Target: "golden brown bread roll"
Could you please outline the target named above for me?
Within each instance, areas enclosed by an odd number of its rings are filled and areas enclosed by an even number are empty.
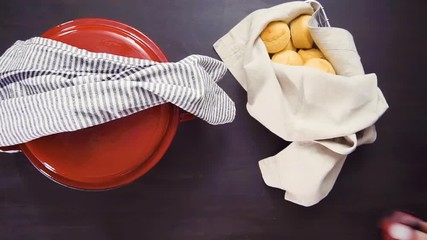
[[[284,49],[287,45],[290,40],[290,31],[289,27],[285,22],[281,21],[277,21],[269,23],[260,35],[260,37],[264,43],[269,53],[276,53]]]
[[[308,50],[300,49],[298,52],[298,53],[302,58],[304,62],[307,62],[309,59],[314,58],[318,58],[325,59],[324,55],[323,54],[319,49],[313,48],[311,49],[306,49]]]
[[[304,65],[305,66],[320,70],[328,73],[335,74],[336,74],[335,70],[334,69],[330,63],[327,60],[318,58],[312,58],[308,60]]]
[[[284,50],[282,51],[277,53],[272,56],[272,61],[278,63],[287,65],[291,65],[298,66],[303,65],[303,61],[301,57],[297,52],[290,50]]]
[[[313,40],[310,34],[308,27],[308,22],[312,16],[308,15],[302,15],[294,19],[290,24],[290,28],[291,36],[293,43],[293,45],[297,48],[308,49],[313,47]]]

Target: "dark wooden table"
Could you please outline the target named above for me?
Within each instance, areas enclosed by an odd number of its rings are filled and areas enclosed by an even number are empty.
[[[378,223],[384,215],[395,209],[401,209],[427,219],[427,141],[422,139],[427,133],[427,80],[426,71],[427,41],[425,29],[427,3],[423,0],[406,1],[402,0],[323,0],[323,4],[333,25],[346,28],[354,35],[366,72],[375,72],[379,79],[379,84],[391,107],[377,124],[378,138],[374,144],[361,147],[348,158],[335,186],[329,196],[316,206],[305,208],[283,200],[283,192],[264,186],[256,161],[279,152],[288,144],[270,132],[249,116],[245,108],[246,94],[229,73],[220,84],[236,103],[237,115],[234,123],[221,126],[211,126],[199,120],[182,124],[171,147],[160,163],[144,177],[125,187],[107,192],[84,192],[67,189],[51,181],[38,172],[22,154],[0,154],[0,240],[15,239],[181,239],[338,239],[355,240],[380,239]],[[158,43],[172,62],[194,53],[217,57],[211,45],[249,13],[254,10],[278,4],[282,1],[222,0],[134,0],[130,1],[108,0],[79,1],[75,0],[3,0],[0,4],[0,52],[4,51],[16,40],[36,36],[57,24],[80,17],[103,17],[121,21],[141,30]]]

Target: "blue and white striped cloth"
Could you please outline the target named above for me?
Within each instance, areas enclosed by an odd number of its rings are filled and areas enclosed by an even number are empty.
[[[222,62],[206,56],[192,55],[176,63],[163,63],[102,53],[89,52],[54,40],[37,37],[24,41],[18,41],[0,57],[0,146],[8,146],[26,142],[40,137],[62,132],[74,131],[111,121],[163,103],[170,102],[204,120],[211,124],[221,124],[233,121],[235,114],[235,107],[233,102],[217,84],[226,72],[226,68]]]

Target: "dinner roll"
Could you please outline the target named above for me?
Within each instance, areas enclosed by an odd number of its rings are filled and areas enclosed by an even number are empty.
[[[335,70],[334,69],[330,63],[327,60],[318,58],[312,58],[308,60],[304,65],[305,66],[320,70],[328,73],[335,74],[336,74]]]
[[[300,49],[298,52],[298,53],[302,58],[304,62],[307,62],[309,59],[314,58],[318,58],[325,59],[324,55],[323,54],[319,49],[313,48],[311,49],[306,49],[308,50]]]
[[[277,53],[272,56],[272,61],[278,63],[288,65],[292,65],[296,66],[303,65],[303,61],[301,57],[297,52],[290,50],[284,50],[282,51]]]
[[[313,47],[313,40],[310,34],[308,27],[308,22],[312,16],[308,15],[301,15],[295,19],[290,23],[291,39],[292,37],[293,45],[297,48],[308,49]]]
[[[290,40],[290,31],[289,27],[285,22],[281,21],[276,21],[269,23],[267,26],[260,35],[260,37],[264,43],[267,49],[268,53],[276,53],[284,49],[287,45]]]

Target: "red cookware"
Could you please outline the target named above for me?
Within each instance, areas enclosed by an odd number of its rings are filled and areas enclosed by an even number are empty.
[[[163,104],[111,122],[73,132],[62,133],[44,137],[17,146],[29,159],[38,170],[53,181],[72,188],[86,190],[102,190],[114,188],[127,184],[142,176],[154,166],[162,158],[172,141],[180,122],[191,119],[187,113],[181,113],[179,108],[171,104]],[[44,33],[42,37],[53,39],[80,48],[95,52],[104,52],[123,56],[147,59],[163,62],[168,60],[155,43],[139,31],[122,23],[104,19],[88,18],[71,21],[57,26]]]

